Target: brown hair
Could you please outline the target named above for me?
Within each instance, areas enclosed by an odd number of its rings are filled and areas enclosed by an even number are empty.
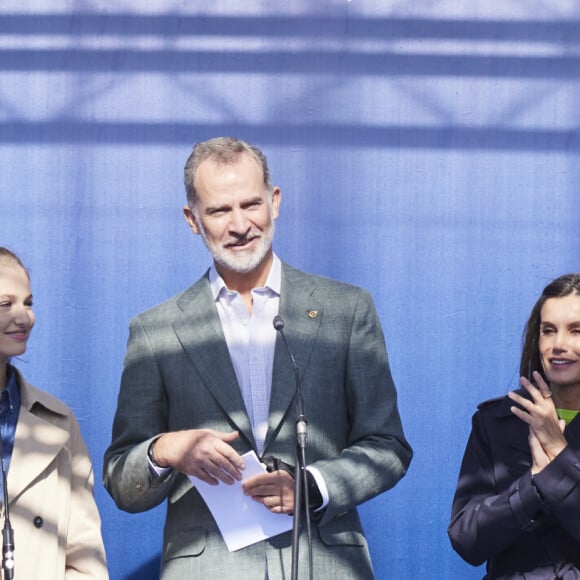
[[[542,307],[548,299],[563,297],[573,294],[580,295],[580,273],[571,273],[556,278],[545,287],[540,297],[532,309],[531,313],[524,330],[522,354],[520,364],[520,375],[525,377],[531,380],[533,371],[537,371],[546,379],[542,368],[539,350],[539,339]]]
[[[10,250],[4,247],[0,247],[0,262],[4,261],[7,262],[11,262],[21,267],[26,273],[29,279],[31,278],[28,271],[23,264],[17,255]]]

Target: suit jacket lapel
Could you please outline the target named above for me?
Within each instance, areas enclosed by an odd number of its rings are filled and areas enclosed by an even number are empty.
[[[245,436],[254,448],[255,444],[249,419],[231,360],[215,304],[212,297],[207,276],[205,276],[179,298],[177,305],[182,310],[182,314],[173,324],[174,330],[185,351],[196,368],[204,384],[222,409],[232,422],[241,435]]]
[[[314,297],[315,287],[312,282],[312,278],[282,263],[282,283],[279,312],[285,322],[284,331],[290,348],[295,358],[301,380],[305,371],[318,333],[323,312],[321,304]],[[296,387],[294,370],[281,337],[279,335],[276,340],[273,370],[268,431],[265,443],[265,451],[279,430],[284,419],[289,412],[294,419],[295,407],[294,403]]]

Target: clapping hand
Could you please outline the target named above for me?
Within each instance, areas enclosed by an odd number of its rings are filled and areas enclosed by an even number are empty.
[[[520,383],[530,395],[531,400],[521,396],[514,392],[508,393],[509,398],[520,405],[511,407],[511,412],[529,425],[529,442],[532,458],[532,474],[537,474],[557,456],[568,445],[564,435],[565,422],[558,418],[550,389],[539,372],[534,372],[533,377],[536,382],[537,387],[524,377],[520,377]]]

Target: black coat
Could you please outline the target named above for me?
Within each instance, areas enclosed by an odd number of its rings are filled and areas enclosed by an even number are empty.
[[[566,427],[565,434],[568,445],[548,466],[532,478],[531,473],[531,455],[528,442],[528,425],[511,413],[510,408],[514,403],[508,397],[482,403],[473,417],[472,431],[465,451],[452,508],[451,522],[448,531],[454,549],[469,563],[477,566],[487,560],[487,579],[500,580],[517,579],[536,580],[561,579],[569,580],[580,579],[580,415]]]

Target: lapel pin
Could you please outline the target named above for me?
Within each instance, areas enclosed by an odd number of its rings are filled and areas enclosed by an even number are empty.
[[[313,319],[317,317],[318,313],[318,311],[316,310],[311,310],[307,312],[309,313],[308,314],[309,318]]]

